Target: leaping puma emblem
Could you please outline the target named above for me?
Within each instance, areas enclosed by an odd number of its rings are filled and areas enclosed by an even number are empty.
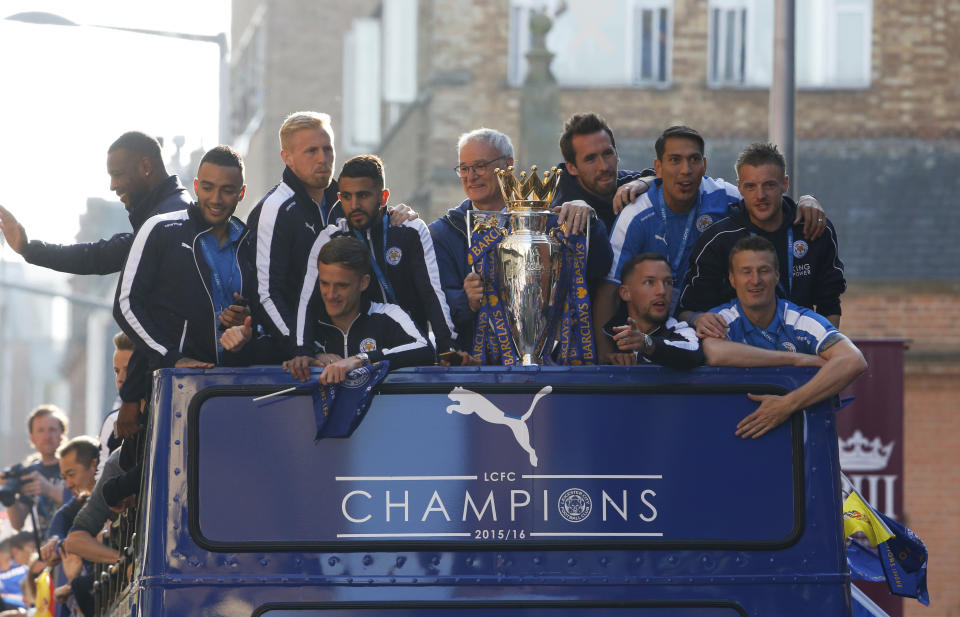
[[[454,403],[446,408],[447,413],[457,412],[464,415],[475,414],[484,421],[493,424],[501,424],[509,427],[521,448],[528,453],[531,465],[536,467],[538,463],[536,454],[530,442],[529,430],[526,421],[533,413],[534,408],[541,398],[552,392],[552,387],[548,385],[542,388],[534,397],[527,412],[519,418],[509,416],[483,396],[477,393],[458,386],[447,395]]]

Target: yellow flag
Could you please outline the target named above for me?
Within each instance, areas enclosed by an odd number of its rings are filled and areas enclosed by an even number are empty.
[[[35,579],[36,585],[36,606],[35,617],[54,617],[56,611],[53,582],[52,578],[48,569],[44,569]]]
[[[843,504],[843,522],[845,538],[858,531],[863,532],[871,543],[876,546],[894,536],[882,521],[875,515],[873,511],[861,498],[857,492],[853,490]]]

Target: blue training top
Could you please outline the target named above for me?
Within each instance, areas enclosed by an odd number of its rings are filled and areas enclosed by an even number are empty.
[[[729,327],[727,335],[729,340],[771,350],[781,350],[818,355],[825,341],[840,333],[826,318],[811,310],[799,306],[787,300],[778,299],[776,313],[768,328],[762,329],[751,323],[743,313],[739,300],[735,299],[731,302],[711,309],[710,312],[719,313]]]

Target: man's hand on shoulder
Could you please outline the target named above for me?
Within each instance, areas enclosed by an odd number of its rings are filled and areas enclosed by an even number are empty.
[[[625,183],[617,189],[613,201],[613,213],[617,214],[628,205],[632,203],[642,195],[648,191],[653,181],[653,176],[645,176],[629,182]]]
[[[826,226],[826,219],[824,211],[819,202],[812,195],[803,195],[797,201],[797,213],[794,223],[796,225],[802,223],[804,236],[807,240],[812,241],[818,238],[823,232]]]
[[[0,206],[0,228],[7,243],[15,252],[22,255],[28,242],[27,235],[24,228],[17,220],[12,213],[2,206]]]
[[[574,200],[553,208],[553,212],[558,215],[558,223],[564,230],[565,238],[571,235],[582,234],[586,232],[589,220],[595,215],[594,209],[585,202],[581,200]]]
[[[722,339],[726,339],[728,326],[724,320],[719,314],[710,312],[703,312],[695,314],[689,323],[696,331],[698,338],[706,338],[710,337]]]
[[[414,220],[419,218],[419,214],[407,205],[403,203],[392,206],[387,206],[386,210],[390,217],[390,226],[402,226],[405,222]]]

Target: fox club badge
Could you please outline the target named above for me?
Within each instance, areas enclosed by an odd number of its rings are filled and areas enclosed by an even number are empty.
[[[376,339],[369,337],[362,340],[359,345],[361,351],[366,352],[375,351],[377,348]]]
[[[399,247],[393,246],[387,249],[385,253],[385,259],[387,263],[394,266],[398,265],[401,260],[402,256],[402,251]]]
[[[799,259],[804,257],[808,252],[809,246],[807,242],[803,240],[796,240],[793,245],[793,251],[794,257]]]
[[[792,352],[797,352],[797,348],[796,347],[792,342],[788,341],[784,341],[783,343],[782,341],[782,347],[783,347],[785,351]]]
[[[592,502],[590,496],[583,490],[576,488],[572,488],[563,492],[559,498],[558,507],[560,513],[563,518],[569,522],[578,523],[586,519],[589,515],[592,509]]]
[[[708,214],[703,214],[697,218],[696,223],[696,227],[699,232],[703,232],[707,228],[714,222],[712,216]]]

